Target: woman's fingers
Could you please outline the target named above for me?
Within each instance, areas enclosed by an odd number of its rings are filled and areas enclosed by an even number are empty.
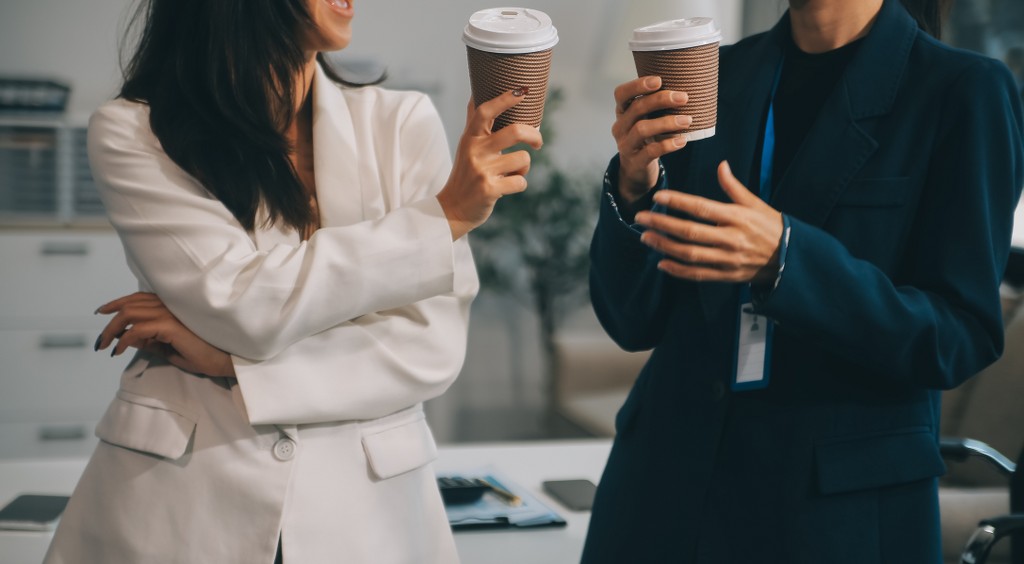
[[[520,175],[524,175],[529,171],[531,164],[531,155],[526,151],[515,151],[515,152],[504,154],[495,159],[493,173],[498,176],[504,176],[516,174]]]
[[[636,100],[643,96],[657,91],[661,87],[662,81],[660,77],[656,76],[647,76],[635,79],[619,85],[614,89],[614,96],[616,104],[616,115],[619,116],[625,114]]]
[[[716,246],[710,246],[697,243],[691,240],[679,240],[661,233],[653,231],[647,231],[642,236],[642,241],[650,247],[678,261],[690,264],[696,264],[724,269],[738,268],[742,265],[733,252]]]
[[[178,320],[154,293],[136,293],[113,301],[101,307],[101,313],[116,313],[104,329],[96,343],[97,350],[113,344],[111,356],[121,355],[129,348],[135,348],[162,357],[175,366],[192,373],[214,376],[234,376],[234,367],[229,355],[206,342],[193,333]]]
[[[668,235],[676,240],[704,245],[727,246],[730,241],[728,233],[719,227],[675,217],[665,214],[644,211],[636,213],[635,222],[653,230]],[[646,231],[642,237],[645,242],[648,234],[655,235],[650,231]]]
[[[669,145],[674,150],[679,148],[685,143],[685,139],[680,132],[692,124],[692,117],[681,115],[668,115],[659,118],[647,119],[638,122],[626,135],[619,138],[618,148],[620,153],[627,154],[640,152],[648,145],[658,141],[669,141],[679,139],[680,145]]]
[[[688,103],[688,95],[684,92],[665,90],[642,96],[631,103],[623,113],[618,114],[612,130],[613,136],[618,139],[630,133],[636,125],[652,119],[650,115],[658,115],[666,110],[680,110]],[[674,132],[689,125],[675,125]],[[670,114],[670,118],[676,114]]]
[[[149,303],[160,302],[155,293],[141,292],[136,292],[131,294],[118,298],[100,306],[95,312],[98,314],[109,314],[118,311],[126,305],[134,303]]]
[[[476,106],[474,111],[469,111],[467,119],[466,133],[473,135],[486,135],[491,133],[494,121],[499,115],[523,101],[528,91],[527,87],[506,92],[493,99]]]
[[[160,332],[162,324],[158,321],[143,321],[134,324],[125,330],[120,336],[111,351],[111,356],[117,356],[124,353],[129,348],[145,349],[150,343],[164,343],[165,339]]]
[[[729,225],[744,222],[745,218],[737,212],[737,208],[730,204],[713,200],[706,198],[673,190],[666,189],[657,191],[653,198],[655,203],[663,205],[669,209],[683,213],[700,220],[713,224]]]
[[[677,278],[700,282],[743,282],[749,280],[749,276],[742,270],[724,270],[700,264],[689,264],[669,259],[659,261],[657,266],[662,271]]]
[[[502,195],[506,195],[518,193],[525,191],[527,187],[527,181],[523,175],[510,175],[503,178],[497,182],[498,188]]]
[[[719,165],[717,172],[719,182],[723,190],[730,199],[737,204],[754,207],[763,207],[767,205],[759,196],[754,194],[741,183],[733,174],[730,166],[727,161],[723,160]]]
[[[525,144],[538,151],[543,146],[543,139],[539,129],[525,124],[516,123],[510,125],[495,133],[489,136],[486,141],[484,150],[489,151],[499,152],[519,144]]]
[[[524,144],[539,150],[543,144],[543,138],[538,128],[523,124],[512,124],[495,133],[491,131],[494,119],[504,111],[520,102],[526,94],[525,89],[506,93],[477,107],[468,108],[466,128],[459,142],[449,178],[437,197],[451,228],[453,239],[457,239],[482,224],[490,217],[496,201],[504,195],[523,191],[526,187],[525,174],[530,170],[530,156],[526,151],[516,150],[506,153],[510,148]]]
[[[746,188],[732,173],[727,163],[723,161],[718,168],[718,177],[724,191],[733,202],[722,202],[671,190],[661,190],[654,195],[654,202],[689,217],[683,218],[652,212],[641,212],[636,215],[636,222],[651,228],[642,235],[642,241],[668,258],[658,265],[663,271],[680,278],[701,281],[749,281],[770,278],[778,267],[778,255],[783,223],[782,215]]]
[[[640,77],[620,85],[615,90],[616,118],[611,130],[620,155],[619,191],[628,200],[639,198],[653,187],[658,173],[656,161],[665,155],[681,149],[687,143],[683,137],[674,134],[690,126],[693,119],[689,116],[666,115],[658,117],[649,117],[660,111],[680,108],[688,102],[688,95],[684,92],[661,90],[662,80],[656,76]]]
[[[106,348],[128,328],[136,323],[157,318],[167,310],[159,300],[152,302],[148,300],[131,302],[120,306],[113,317],[109,320],[99,335],[94,345],[94,350],[101,350]]]

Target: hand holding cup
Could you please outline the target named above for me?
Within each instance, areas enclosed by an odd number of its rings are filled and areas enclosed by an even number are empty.
[[[721,33],[713,19],[700,17],[667,21],[635,29],[630,44],[639,78],[616,89],[617,119],[612,131],[620,152],[621,169],[619,183],[620,194],[629,202],[641,197],[652,188],[657,178],[657,158],[679,149],[687,143],[714,136],[717,116],[718,74],[718,55]]]
[[[666,114],[666,111],[684,107],[688,99],[686,92],[661,90],[662,80],[656,76],[647,76],[630,81],[618,86],[615,91],[616,119],[612,128],[620,158],[619,193],[628,203],[638,199],[651,189],[657,181],[658,171],[658,161],[662,156],[681,149],[688,141],[679,131],[693,123],[689,115]]]
[[[493,130],[497,117],[522,102],[528,92],[516,89],[477,106],[470,100],[467,111],[466,126],[457,148],[453,165],[448,181],[437,197],[448,220],[454,241],[482,224],[489,218],[498,199],[505,195],[521,192],[527,188],[526,176],[530,168],[530,155],[525,149],[507,153],[502,152],[520,143],[539,149],[544,144],[539,129],[529,125],[514,123],[498,131]]]
[[[492,8],[473,13],[464,29],[462,40],[466,44],[471,87],[475,104],[480,105],[512,89],[527,89],[527,94],[522,102],[498,116],[493,129],[497,131],[513,123],[522,123],[540,128],[547,94],[553,49],[558,42],[558,33],[549,16],[542,11],[524,8]]]

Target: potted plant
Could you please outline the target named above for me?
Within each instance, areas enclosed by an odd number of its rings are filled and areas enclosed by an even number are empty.
[[[538,319],[547,415],[553,414],[557,399],[558,358],[555,352],[555,340],[561,324],[569,313],[586,301],[588,295],[589,245],[595,223],[599,196],[592,179],[565,171],[555,163],[546,151],[531,151],[532,162],[527,191],[500,200],[490,220],[474,232],[471,240],[483,289],[511,296],[534,312]],[[554,138],[550,116],[562,102],[561,92],[553,88],[546,103],[547,117],[540,127],[546,144],[550,145]]]

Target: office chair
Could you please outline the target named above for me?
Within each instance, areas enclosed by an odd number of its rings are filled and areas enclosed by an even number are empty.
[[[952,460],[963,461],[971,457],[981,458],[1010,479],[1010,514],[990,517],[982,520],[966,543],[960,558],[960,564],[985,564],[993,545],[1004,538],[1011,537],[1011,564],[1024,564],[1024,468],[1019,472],[1015,471],[1024,461],[1024,448],[1015,463],[999,452],[980,441],[958,438],[942,438],[940,442],[940,451],[943,457]]]

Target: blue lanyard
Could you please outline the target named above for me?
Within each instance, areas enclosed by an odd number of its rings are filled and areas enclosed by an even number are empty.
[[[779,84],[784,61],[780,61],[776,71],[771,91],[768,112],[764,132],[764,137],[760,162],[759,193],[762,200],[769,201],[771,196],[775,142],[774,112],[773,108],[775,95]]]

